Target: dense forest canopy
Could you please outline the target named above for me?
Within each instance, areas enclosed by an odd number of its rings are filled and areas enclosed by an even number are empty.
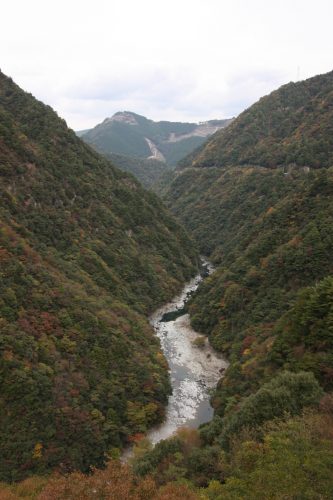
[[[181,168],[192,166],[200,167],[223,166],[234,166],[250,164],[274,168],[281,165],[286,166],[293,164],[317,168],[332,166],[333,162],[333,72],[317,76],[304,81],[287,84],[263,98],[242,113],[226,128],[218,132],[197,150],[181,161]]]
[[[159,182],[164,176],[172,173],[173,169],[164,162],[150,158],[151,159],[145,159],[112,153],[106,153],[103,155],[110,160],[111,160],[114,165],[122,170],[133,174],[146,189],[153,189],[155,184]]]
[[[228,356],[230,363],[211,400],[216,411],[212,422],[202,427],[188,452],[189,439],[176,438],[137,458],[135,469],[140,475],[152,474],[160,484],[168,483],[173,472],[173,478],[183,478],[204,489],[203,498],[332,498],[333,482],[324,480],[325,474],[332,478],[332,426],[333,354],[332,335],[333,301],[333,188],[332,125],[333,72],[298,83],[286,85],[253,105],[224,130],[216,133],[204,146],[184,161],[170,183],[162,189],[166,202],[196,240],[201,251],[209,256],[217,266],[216,272],[201,285],[188,306],[194,328],[207,335],[213,346]],[[293,471],[290,477],[285,475],[288,469]],[[325,430],[320,428],[324,421],[327,425]]]
[[[89,470],[90,466],[100,466],[113,449],[120,448],[134,435],[161,419],[170,388],[165,360],[146,318],[147,314],[174,294],[197,269],[197,256],[195,247],[184,231],[167,212],[156,196],[145,191],[132,175],[123,173],[81,141],[52,110],[18,88],[11,79],[0,73],[0,340],[0,480],[17,480],[37,471],[46,471],[53,468]]]

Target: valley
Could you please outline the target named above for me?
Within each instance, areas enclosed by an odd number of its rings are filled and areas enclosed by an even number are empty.
[[[99,152],[113,161],[117,167],[133,174],[146,188],[154,190],[154,186],[167,174],[174,169],[179,161],[204,142],[206,138],[230,124],[232,119],[215,120],[199,123],[189,123],[162,121],[156,122],[145,117],[129,111],[115,113],[112,117],[107,118],[92,129],[83,131],[78,131],[77,135]]]
[[[304,81],[291,82],[259,100],[233,120],[212,121],[202,125],[152,121],[130,112],[118,113],[83,135],[84,144],[51,109],[23,91],[0,72],[0,273],[1,352],[0,435],[2,492],[10,499],[32,482],[32,499],[90,498],[97,491],[100,498],[218,500],[232,499],[333,498],[332,466],[333,454],[333,162],[333,71]],[[128,167],[150,188],[154,185],[163,199],[144,189],[133,175],[119,170],[112,162]],[[199,255],[206,255],[213,266],[202,280]],[[134,447],[128,464],[120,464],[119,457],[128,444]],[[200,136],[201,145],[186,143]],[[175,152],[167,148],[175,144],[183,147]],[[155,158],[168,160],[171,168]]]
[[[172,394],[169,398],[165,421],[159,426],[151,430],[147,435],[148,439],[154,444],[169,437],[182,427],[196,428],[200,425],[209,421],[213,415],[213,409],[210,404],[210,391],[214,389],[223,372],[227,366],[227,362],[213,350],[204,336],[199,336],[191,327],[189,315],[182,312],[189,298],[197,289],[202,280],[203,275],[199,274],[186,284],[181,294],[159,309],[149,318],[161,343],[162,350],[168,362],[172,389]],[[165,315],[180,311],[180,315],[175,320],[164,319]],[[209,262],[204,264],[210,268]],[[199,338],[203,342],[198,342]]]

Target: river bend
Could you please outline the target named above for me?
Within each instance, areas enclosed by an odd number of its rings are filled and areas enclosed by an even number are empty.
[[[172,389],[172,394],[169,398],[165,421],[153,429],[146,435],[153,444],[172,435],[177,429],[183,426],[195,428],[211,419],[213,415],[213,410],[210,404],[210,392],[217,384],[228,364],[226,360],[212,349],[207,338],[194,331],[190,324],[189,314],[180,315],[176,320],[166,322],[162,320],[164,314],[183,309],[184,305],[190,294],[194,292],[203,278],[199,274],[186,284],[181,294],[165,305],[160,308],[150,317],[150,321],[160,341],[163,352],[168,362],[169,366]],[[192,342],[199,337],[203,337],[204,343],[203,347],[196,347]],[[208,272],[212,271],[210,264],[205,262]]]

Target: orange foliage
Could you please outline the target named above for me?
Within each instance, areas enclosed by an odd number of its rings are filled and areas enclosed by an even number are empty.
[[[16,494],[15,496],[8,488],[4,489],[3,488],[1,484],[0,486],[0,500],[17,500]]]
[[[245,337],[242,342],[242,346],[243,352],[246,348],[247,350],[255,341],[255,337],[253,336],[249,336],[249,335]]]
[[[267,268],[269,263],[269,257],[265,257],[260,259],[260,267],[263,268]]]
[[[181,485],[174,483],[170,483],[158,490],[157,496],[154,497],[154,500],[198,500],[199,496],[195,493],[189,489],[189,487],[185,485]]]
[[[270,215],[276,211],[272,206],[266,211],[266,215]]]
[[[4,350],[3,353],[3,359],[7,361],[11,361],[13,358],[13,354],[12,350]]]
[[[137,433],[128,437],[128,441],[132,443],[137,443],[141,441],[145,436],[143,433]]]
[[[294,236],[291,240],[289,240],[288,244],[289,246],[298,247],[302,241],[302,238],[298,235]]]
[[[169,483],[161,488],[157,487],[155,482],[151,477],[139,478],[134,475],[130,467],[122,464],[118,461],[110,461],[105,470],[95,470],[93,474],[87,476],[79,472],[75,472],[65,476],[53,476],[45,486],[46,479],[35,477],[30,478],[14,486],[0,486],[0,500],[13,500],[19,497],[35,498],[39,500],[91,500],[92,498],[110,500],[198,500],[199,496],[186,485],[175,483]]]
[[[31,335],[39,339],[43,334],[52,334],[57,336],[61,336],[62,332],[59,322],[58,318],[54,315],[48,312],[44,312],[32,311],[30,314],[26,313],[19,318],[18,322],[22,330]]]
[[[186,427],[181,427],[177,432],[177,436],[181,442],[182,444],[182,450],[185,455],[190,452],[193,448],[197,448],[200,446],[201,442],[199,433],[197,429],[194,429]]]
[[[0,248],[0,262],[8,260],[8,259],[12,257],[11,256],[9,252],[4,248]]]
[[[73,473],[67,476],[60,476],[52,478],[46,487],[38,497],[38,500],[87,500],[103,498],[109,500],[144,500],[155,499],[157,490],[155,483],[151,478],[137,479],[128,466],[116,461],[110,461],[106,469],[102,470],[95,470],[93,475],[87,476],[78,472]]]

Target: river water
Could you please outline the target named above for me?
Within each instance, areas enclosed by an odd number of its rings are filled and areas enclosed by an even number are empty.
[[[169,398],[165,421],[160,425],[152,429],[147,435],[148,439],[154,444],[161,440],[169,437],[179,428],[183,426],[195,428],[211,419],[213,415],[213,410],[210,404],[210,392],[216,385],[228,363],[217,353],[210,346],[207,338],[194,331],[190,324],[189,314],[184,314],[172,321],[163,321],[165,313],[182,310],[190,294],[194,292],[203,278],[199,273],[184,288],[180,295],[176,297],[170,302],[159,309],[151,316],[150,321],[161,343],[161,347],[169,365],[172,390],[172,394]],[[195,347],[192,342],[198,337],[202,337],[204,341],[203,347]],[[204,262],[208,272],[212,272],[213,269],[209,263]]]

